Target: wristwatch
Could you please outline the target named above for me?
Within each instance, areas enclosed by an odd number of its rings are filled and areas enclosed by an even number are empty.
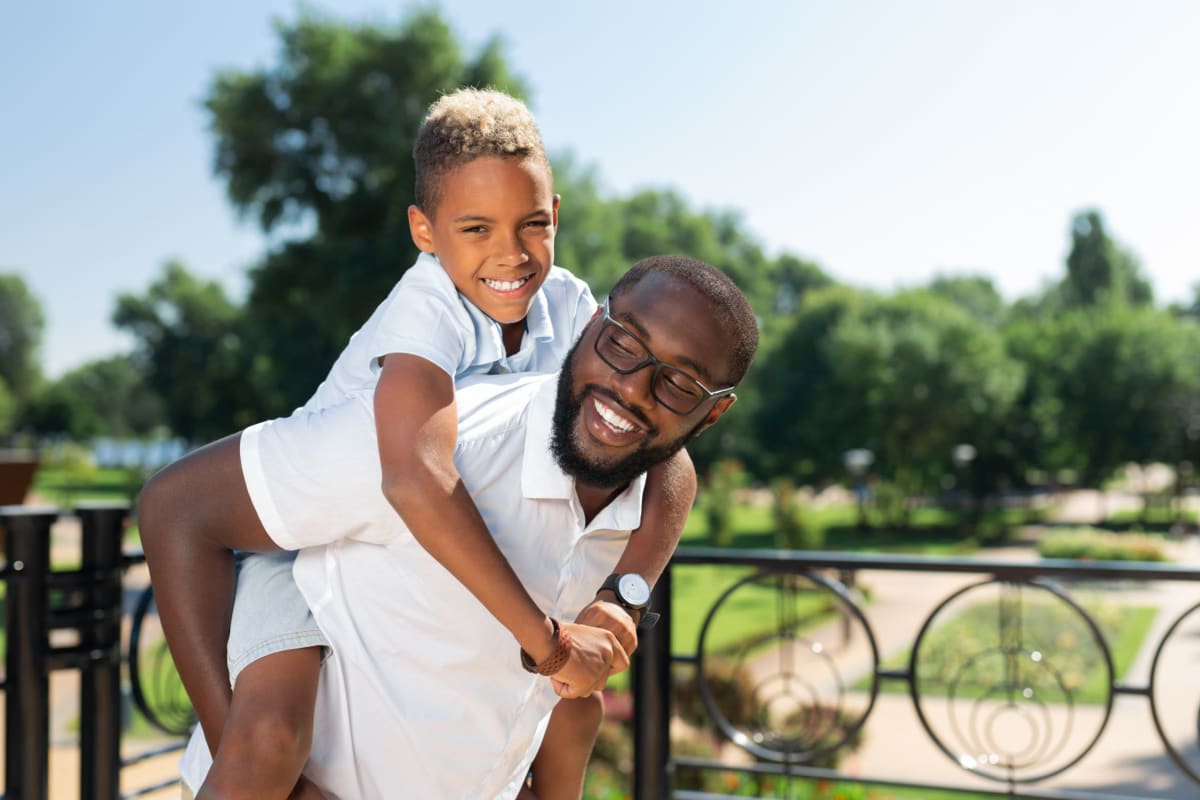
[[[639,612],[638,628],[651,628],[660,616],[655,613],[646,611],[650,601],[651,590],[646,580],[640,575],[636,573],[614,573],[607,577],[597,592],[607,590],[612,591],[618,604],[630,612]]]

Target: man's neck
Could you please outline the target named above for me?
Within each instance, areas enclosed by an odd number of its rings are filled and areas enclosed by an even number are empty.
[[[589,485],[577,480],[575,484],[575,490],[585,516],[585,523],[590,523],[595,516],[622,492],[627,488],[628,484],[617,487],[600,487]]]

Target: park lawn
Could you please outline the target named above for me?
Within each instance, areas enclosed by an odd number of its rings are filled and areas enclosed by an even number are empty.
[[[66,508],[81,502],[96,501],[131,503],[144,480],[144,475],[139,471],[116,468],[97,468],[83,476],[74,471],[42,465],[35,473],[33,492],[50,504]]]
[[[1085,604],[1085,609],[1097,620],[1111,653],[1115,681],[1122,680],[1143,646],[1143,642],[1158,612],[1154,606],[1116,606],[1108,603],[1103,609]],[[974,641],[979,631],[993,628],[996,613],[994,605],[981,602],[935,628],[923,652],[936,652],[944,647],[954,650],[953,643]],[[1102,670],[1095,668],[1086,670],[1086,677],[1073,691],[1073,701],[1082,704],[1104,704],[1109,692]],[[911,656],[911,647],[883,660],[882,668],[886,670],[906,670]],[[892,693],[908,693],[907,681],[881,681],[880,690]],[[1058,625],[1053,616],[1062,611],[1061,607],[1044,604],[1048,613],[1042,622],[1051,627]],[[1047,648],[1051,663],[1055,663],[1055,649],[1061,654],[1063,648]],[[870,684],[864,679],[856,688],[866,690]],[[921,686],[922,694],[931,694],[930,687]],[[971,697],[972,687],[964,686],[964,693]],[[989,686],[981,686],[978,691],[987,691]]]
[[[862,552],[916,553],[930,555],[961,555],[973,553],[978,549],[977,542],[954,529],[954,514],[939,508],[924,508],[913,511],[913,530],[901,531],[882,528],[857,529],[857,509],[852,506],[830,506],[810,510],[814,522],[824,529],[826,539],[823,549]],[[732,515],[733,537],[729,547],[737,549],[772,549],[776,548],[775,525],[771,507],[740,504],[734,507]],[[710,547],[707,519],[702,508],[696,507],[690,515],[681,537],[680,547]]]

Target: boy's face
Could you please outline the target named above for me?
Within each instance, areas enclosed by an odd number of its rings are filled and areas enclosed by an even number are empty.
[[[450,171],[440,179],[438,204],[429,215],[415,206],[409,207],[409,223],[414,243],[424,252],[435,254],[460,293],[501,325],[523,321],[552,264],[559,198],[553,194],[550,171],[532,159],[480,157]]]
[[[733,394],[705,400],[685,415],[669,410],[657,398],[651,385],[655,370],[650,364],[629,374],[619,374],[597,354],[595,346],[604,324],[598,311],[566,360],[559,379],[552,447],[563,471],[592,486],[621,486],[656,464],[666,460],[702,430],[715,422],[735,402]],[[729,369],[729,336],[715,322],[709,301],[691,286],[660,274],[649,274],[611,303],[611,316],[635,334],[645,353],[716,389]]]

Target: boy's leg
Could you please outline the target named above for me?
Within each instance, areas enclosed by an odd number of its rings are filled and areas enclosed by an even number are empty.
[[[287,798],[295,786],[310,752],[314,708],[322,651],[319,646],[272,653],[249,664],[239,674],[234,688],[230,710],[212,766],[195,800],[220,800]]]
[[[560,701],[554,708],[541,746],[533,764],[532,790],[538,800],[579,800],[582,794],[587,765],[604,715],[602,695],[598,692],[588,697]]]

